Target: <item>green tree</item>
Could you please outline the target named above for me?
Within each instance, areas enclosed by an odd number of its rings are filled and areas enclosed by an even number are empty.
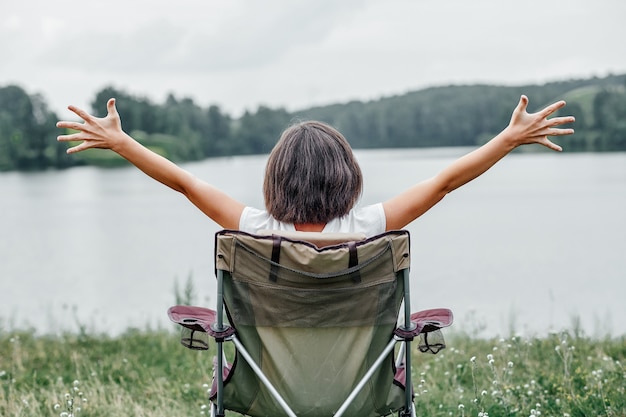
[[[234,130],[234,136],[232,142],[232,154],[263,154],[269,152],[277,141],[281,133],[288,125],[292,117],[285,109],[278,109],[275,110],[265,106],[259,106],[256,113],[251,113],[247,110],[239,121],[238,127]]]
[[[57,166],[57,161],[67,161],[58,154],[64,153],[64,148],[53,139],[56,132],[55,123],[57,116],[50,112],[43,98],[39,95],[30,96],[20,86],[10,85],[0,88],[0,153],[0,169],[4,170],[15,169],[25,170],[42,169],[52,166]]]

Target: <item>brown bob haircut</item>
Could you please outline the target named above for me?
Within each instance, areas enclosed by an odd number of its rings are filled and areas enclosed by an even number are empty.
[[[362,192],[362,172],[347,141],[340,132],[325,123],[314,121],[304,121],[292,125],[285,130],[270,155],[267,163],[263,188],[266,208],[275,219],[288,223],[302,223],[325,224],[331,220],[345,215],[354,207]]]

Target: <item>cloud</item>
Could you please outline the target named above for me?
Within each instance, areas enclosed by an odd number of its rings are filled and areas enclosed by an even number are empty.
[[[112,84],[131,93],[162,101],[168,92],[193,98],[203,104],[217,104],[236,114],[261,104],[294,108],[352,100],[367,100],[435,85],[478,82],[517,84],[626,71],[626,63],[621,44],[626,34],[622,19],[626,11],[624,0],[552,0],[528,0],[524,3],[495,0],[466,1],[386,0],[185,0],[177,3],[168,0],[87,2],[72,0],[27,0],[0,2],[0,38],[8,41],[0,42],[0,83],[17,82],[34,91],[43,92],[55,108],[64,108],[68,102],[85,106],[101,87]]]
[[[329,0],[310,2],[287,2],[275,0],[260,2],[235,2],[228,8],[211,13],[204,8],[204,19],[173,19],[162,15],[158,20],[149,20],[135,26],[130,30],[117,30],[117,25],[96,25],[90,30],[72,27],[45,49],[41,50],[37,59],[38,64],[59,67],[69,66],[97,72],[175,72],[183,74],[191,72],[240,70],[254,67],[258,68],[277,60],[293,49],[321,42],[343,21],[349,18],[352,12],[368,1],[358,0],[335,2]]]

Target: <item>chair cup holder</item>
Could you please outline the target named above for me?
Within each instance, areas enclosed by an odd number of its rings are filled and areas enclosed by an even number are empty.
[[[186,347],[193,350],[209,350],[209,341],[207,332],[192,329],[187,327],[182,327],[181,334],[181,344]]]
[[[435,330],[425,333],[421,333],[419,336],[418,349],[423,353],[430,353],[435,354],[446,347],[444,338],[443,334],[441,330]]]

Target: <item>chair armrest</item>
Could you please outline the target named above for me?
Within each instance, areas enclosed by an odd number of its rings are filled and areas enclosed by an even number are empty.
[[[171,321],[182,326],[181,343],[186,347],[196,350],[204,350],[208,349],[208,341],[207,334],[214,338],[218,342],[224,341],[235,333],[235,329],[230,326],[225,326],[221,329],[217,329],[215,325],[217,314],[214,310],[202,307],[178,305],[168,308],[168,315]]]
[[[450,309],[442,308],[435,309],[430,309],[412,313],[410,317],[412,323],[415,323],[420,330],[418,333],[428,333],[451,325],[453,321],[453,314]]]
[[[395,333],[398,337],[411,340],[418,335],[432,332],[442,329],[440,328],[451,326],[453,319],[453,315],[451,310],[442,308],[419,311],[420,312],[412,313],[410,317],[410,324],[396,328]]]
[[[208,308],[182,305],[179,305],[168,308],[168,315],[171,321],[189,329],[197,331],[209,332],[209,331],[216,320],[216,312]]]

